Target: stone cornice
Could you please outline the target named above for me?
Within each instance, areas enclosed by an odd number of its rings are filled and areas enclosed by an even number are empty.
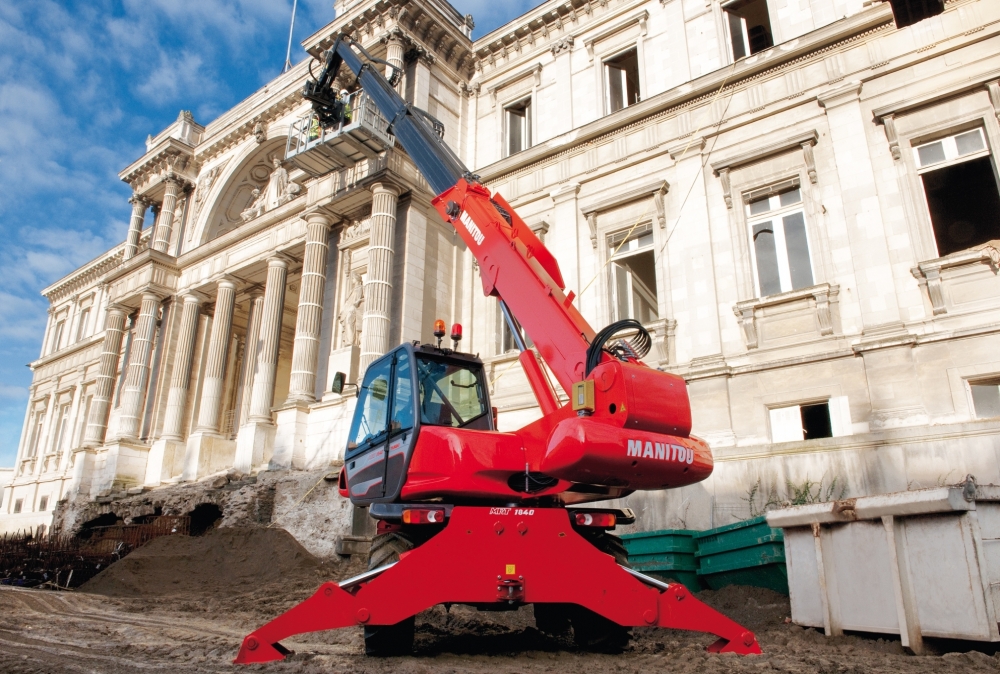
[[[152,293],[164,298],[169,297],[175,291],[180,271],[176,258],[166,253],[151,249],[146,249],[107,274],[103,279],[109,288],[109,303],[118,303],[129,307],[138,306],[138,298],[144,293]]]
[[[381,38],[389,29],[399,29],[410,45],[433,57],[437,62],[446,64],[448,68],[461,77],[471,76],[473,59],[472,42],[460,26],[466,21],[449,5],[426,0],[415,2],[404,0],[380,0],[375,3],[357,7],[341,16],[306,39],[302,43],[308,53],[319,59],[323,51],[330,48],[339,33],[349,34],[360,43],[370,44]]]
[[[712,170],[717,176],[722,170],[732,169],[798,148],[807,143],[815,146],[818,140],[818,134],[816,130],[784,138],[780,140],[710,163]]]
[[[891,25],[892,15],[888,4],[883,4],[819,29],[786,45],[781,45],[739,62],[732,68],[722,68],[597,120],[490,165],[477,170],[484,182],[498,183],[510,176],[536,169],[553,158],[581,151],[585,144],[598,144],[628,130],[671,116],[711,101],[723,87],[722,96],[742,90],[764,78],[776,75],[791,67],[801,67],[803,62],[821,58],[829,52],[842,49],[875,31]]]
[[[196,159],[199,165],[205,165],[224,152],[254,137],[254,128],[260,122],[264,127],[302,104],[304,100],[301,91],[309,72],[309,60],[300,63],[289,70],[209,124],[195,153]]]
[[[143,156],[128,167],[119,173],[119,178],[132,187],[134,191],[141,194],[163,174],[170,172],[186,177],[195,175],[194,157],[195,147],[183,141],[172,137],[168,137],[161,141]]]

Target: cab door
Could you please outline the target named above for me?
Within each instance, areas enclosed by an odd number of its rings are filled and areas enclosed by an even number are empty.
[[[368,367],[360,389],[345,456],[349,493],[354,503],[367,503],[395,499],[401,489],[417,429],[415,425],[415,400],[412,367],[413,360],[405,344]]]

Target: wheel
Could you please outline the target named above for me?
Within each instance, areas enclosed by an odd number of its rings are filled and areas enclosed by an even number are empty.
[[[578,647],[588,651],[613,654],[620,653],[626,649],[631,638],[631,628],[620,625],[582,606],[569,605],[569,621],[572,625],[574,640]],[[579,532],[602,552],[612,555],[620,566],[628,566],[627,551],[619,538],[604,531]]]
[[[574,607],[572,605],[556,603],[548,604],[533,604],[534,616],[537,630],[553,636],[561,636],[569,633],[571,626],[571,613]]]
[[[364,626],[365,655],[375,657],[383,657],[407,655],[412,653],[415,623],[415,615],[395,624],[384,626]],[[402,532],[397,531],[375,536],[369,552],[368,566],[369,570],[400,560],[400,554],[413,549],[416,545],[412,539]]]

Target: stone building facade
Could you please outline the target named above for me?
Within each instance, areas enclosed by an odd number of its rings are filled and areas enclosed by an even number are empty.
[[[554,253],[584,315],[596,328],[628,316],[647,324],[656,344],[646,362],[687,378],[697,432],[713,445],[717,470],[707,482],[680,490],[629,496],[645,527],[704,527],[734,521],[805,488],[822,497],[877,493],[975,478],[982,482],[1000,481],[1000,201],[994,148],[1000,148],[1000,5],[989,0],[947,0],[939,14],[897,26],[889,3],[864,0],[550,0],[486,36],[470,41],[472,22],[442,0],[340,0],[335,19],[303,44],[316,57],[342,32],[349,32],[373,54],[403,68],[401,94],[445,124],[445,139],[490,188],[501,192]],[[309,107],[299,93],[309,71],[304,61],[205,127],[186,114],[147,143],[147,153],[120,174],[133,190],[131,224],[122,244],[42,291],[52,305],[12,480],[4,489],[0,527],[8,531],[48,522],[55,502],[149,489],[230,469],[321,468],[340,458],[355,398],[330,392],[334,371],[354,381],[371,360],[404,340],[430,340],[436,317],[466,325],[465,349],[484,358],[502,428],[516,428],[538,415],[495,300],[482,297],[478,267],[459,239],[428,205],[432,196],[404,152],[387,136],[342,134],[309,156]]]

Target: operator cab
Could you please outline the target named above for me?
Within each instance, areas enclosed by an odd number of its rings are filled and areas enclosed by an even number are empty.
[[[370,364],[358,392],[358,400],[347,442],[345,464],[349,493],[352,501],[359,504],[394,501],[398,498],[406,479],[407,469],[421,426],[440,426],[486,431],[496,430],[483,365],[478,357],[426,344],[406,343]]]

